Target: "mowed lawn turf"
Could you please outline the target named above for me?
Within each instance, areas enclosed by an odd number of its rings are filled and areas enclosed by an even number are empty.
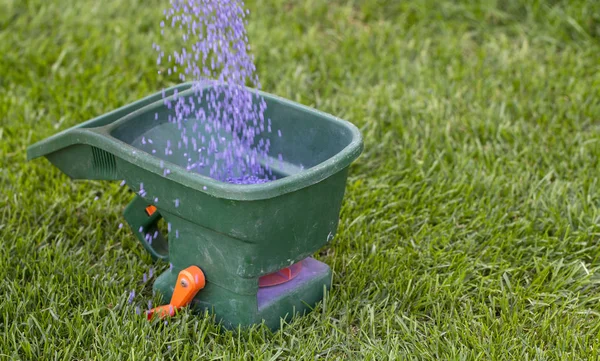
[[[260,325],[248,330],[226,331],[213,324],[210,316],[184,312],[166,324],[149,322],[134,313],[136,305],[144,309],[152,298],[151,280],[143,284],[142,276],[154,264],[123,223],[122,212],[132,195],[116,182],[71,181],[45,160],[26,162],[26,147],[57,132],[141,98],[177,81],[158,74],[152,43],[160,40],[159,24],[168,0],[93,1],[89,0],[0,0],[0,359],[54,360],[151,360],[408,359],[507,360],[592,359],[598,356],[600,323],[600,1],[390,1],[249,1],[249,39],[264,90],[352,121],[364,135],[365,151],[350,171],[338,234],[328,247],[315,256],[334,269],[333,289],[324,302],[306,317],[293,320],[275,334]],[[133,305],[126,302],[131,289],[137,291]],[[157,264],[154,277],[169,266]]]

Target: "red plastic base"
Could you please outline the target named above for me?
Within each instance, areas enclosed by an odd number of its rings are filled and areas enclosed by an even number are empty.
[[[302,260],[290,266],[273,273],[263,276],[259,278],[259,287],[266,287],[278,285],[287,282],[291,280],[299,274],[302,268]]]

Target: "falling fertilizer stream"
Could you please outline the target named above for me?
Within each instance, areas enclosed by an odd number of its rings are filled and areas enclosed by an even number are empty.
[[[187,165],[186,170],[199,173],[208,168],[208,175],[216,180],[238,184],[264,183],[276,179],[270,167],[274,158],[269,157],[270,141],[264,134],[273,132],[270,119],[265,119],[266,103],[256,90],[247,89],[246,84],[260,90],[260,83],[256,74],[245,28],[247,13],[242,0],[172,0],[169,8],[164,11],[165,19],[160,23],[163,39],[167,38],[165,33],[172,29],[184,44],[171,54],[166,54],[161,45],[153,43],[153,47],[158,54],[156,65],[166,67],[167,76],[177,75],[179,81],[192,83],[192,94],[181,95],[176,92],[172,97],[163,96],[165,104],[172,112],[166,116],[168,121],[178,128],[178,138],[168,140],[164,151],[165,157],[181,157],[172,163]],[[142,139],[143,143],[153,144],[151,139]]]
[[[168,97],[163,89],[163,99],[169,114],[155,114],[155,120],[168,121],[176,130],[173,138],[167,140],[163,150],[150,138],[142,137],[141,142],[145,150],[167,161],[160,161],[164,177],[171,173],[168,164],[184,165],[188,171],[207,175],[216,180],[236,184],[255,184],[268,182],[277,179],[271,168],[275,158],[282,162],[282,155],[270,156],[270,139],[264,135],[275,131],[278,137],[282,136],[281,131],[272,129],[271,120],[265,118],[266,103],[257,91],[260,86],[245,27],[247,23],[246,17],[249,13],[242,0],[171,0],[168,8],[164,10],[164,20],[160,22],[160,32],[163,40],[169,39],[169,31],[175,31],[182,41],[181,48],[169,54],[164,51],[174,42],[170,41],[165,45],[153,44],[153,48],[158,54],[156,63],[159,68],[158,72],[168,76],[176,76],[178,81],[192,83],[191,92],[182,95],[176,92]],[[151,244],[158,234],[145,234],[146,241]],[[151,268],[149,275],[143,274],[144,285],[154,275]],[[136,293],[133,289],[129,294],[128,302],[133,304]],[[147,196],[143,184],[139,184],[139,196]],[[179,207],[180,199],[174,199],[175,207]],[[179,235],[178,230],[174,230],[176,239]],[[171,223],[167,229],[171,233]],[[247,86],[257,89],[251,91]]]

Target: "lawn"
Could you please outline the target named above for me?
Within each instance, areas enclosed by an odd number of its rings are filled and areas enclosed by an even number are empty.
[[[315,256],[334,268],[333,291],[308,317],[296,319],[274,334],[262,326],[236,332],[221,330],[208,316],[183,313],[166,325],[152,325],[133,311],[151,299],[151,282],[141,280],[153,263],[126,227],[119,230],[123,208],[132,196],[115,182],[71,181],[45,160],[26,162],[26,147],[57,132],[155,92],[176,80],[158,75],[153,47],[167,0],[0,0],[0,359],[59,360],[174,359],[178,360],[381,359],[541,360],[592,359],[600,355],[600,1],[434,1],[251,0],[248,31],[263,89],[349,120],[361,128],[366,150],[350,170],[338,233],[330,245]],[[126,303],[130,290],[136,290],[135,305]],[[169,266],[158,264],[156,274]]]

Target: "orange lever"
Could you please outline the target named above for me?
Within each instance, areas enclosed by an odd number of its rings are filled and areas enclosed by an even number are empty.
[[[188,305],[197,293],[199,291],[205,287],[205,277],[201,269],[196,266],[190,266],[179,273],[176,286],[173,292],[170,304],[157,307],[147,311],[147,317],[149,321],[156,314],[161,318],[168,316],[173,316],[177,310]]]

